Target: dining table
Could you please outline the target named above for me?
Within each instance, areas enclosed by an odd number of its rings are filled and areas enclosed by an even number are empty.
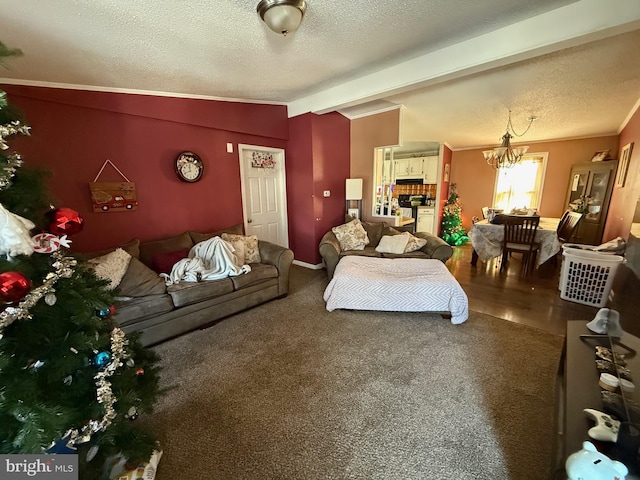
[[[504,234],[504,225],[491,223],[486,219],[474,223],[468,234],[470,240],[473,247],[472,258],[471,262],[472,266],[476,266],[478,258],[485,263],[494,258],[500,257],[502,253]],[[558,238],[557,229],[560,218],[550,217],[540,217],[539,225],[536,232],[535,241],[540,244],[539,253],[537,257],[537,267],[553,257],[561,250],[561,244]]]

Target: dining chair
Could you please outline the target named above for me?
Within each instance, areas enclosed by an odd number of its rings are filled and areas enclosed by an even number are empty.
[[[535,238],[540,219],[540,216],[518,216],[504,215],[504,233],[502,258],[500,271],[504,270],[508,262],[508,258],[511,253],[521,253],[523,265],[526,274],[533,270],[540,245],[535,242]]]
[[[568,210],[563,215],[559,222],[556,232],[561,245],[571,241],[584,214]],[[558,261],[558,256],[562,254],[562,248],[553,258],[552,264],[557,267]]]
[[[563,215],[558,225],[557,230],[558,240],[562,243],[566,243],[570,242],[584,214],[568,210],[567,209]]]

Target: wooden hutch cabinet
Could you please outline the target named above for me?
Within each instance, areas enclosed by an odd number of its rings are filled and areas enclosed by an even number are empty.
[[[617,161],[603,161],[572,165],[566,202],[570,209],[585,213],[571,242],[592,245],[599,245],[602,241],[602,237],[615,177]]]

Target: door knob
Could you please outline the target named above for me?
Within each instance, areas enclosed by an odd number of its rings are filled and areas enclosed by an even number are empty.
[[[250,219],[246,222],[248,223],[252,223],[252,220]]]

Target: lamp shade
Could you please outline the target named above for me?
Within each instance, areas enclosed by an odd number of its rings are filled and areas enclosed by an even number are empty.
[[[362,200],[362,195],[363,179],[346,179],[346,200]]]

